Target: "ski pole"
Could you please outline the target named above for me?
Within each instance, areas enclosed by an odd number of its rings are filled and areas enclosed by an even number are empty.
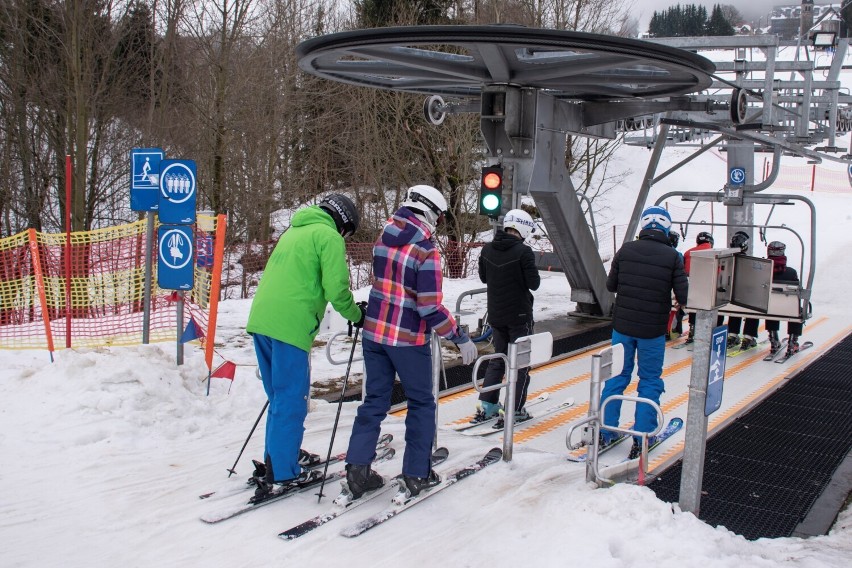
[[[263,407],[242,447],[232,468],[228,469],[229,473],[229,477],[236,473],[235,468],[245,449],[258,424],[266,410],[270,402],[267,400]]]
[[[327,456],[323,473],[323,480],[321,484],[318,496],[318,503],[321,502],[325,482],[333,445],[335,437],[343,402],[346,390],[351,367],[353,360],[360,330],[360,328],[356,327],[352,348],[350,354],[344,379],[332,432],[330,444],[328,450]]]

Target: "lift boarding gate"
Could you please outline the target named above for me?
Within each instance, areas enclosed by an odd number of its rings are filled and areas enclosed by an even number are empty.
[[[566,435],[566,445],[569,450],[577,450],[587,446],[586,473],[586,480],[600,486],[613,484],[621,477],[638,468],[638,484],[643,485],[647,469],[648,438],[658,435],[665,425],[663,413],[659,405],[650,399],[634,396],[616,395],[601,403],[601,393],[603,383],[615,376],[619,375],[623,367],[624,357],[624,348],[620,343],[603,349],[592,357],[589,403],[589,410],[586,418],[575,422],[570,425]],[[618,400],[650,405],[656,412],[658,424],[653,432],[641,432],[627,428],[607,426],[603,424],[603,414],[607,404],[614,400]],[[600,434],[602,430],[619,433],[625,435],[640,438],[642,449],[640,459],[627,461],[601,470],[598,462]],[[576,430],[582,428],[580,441],[572,442]]]

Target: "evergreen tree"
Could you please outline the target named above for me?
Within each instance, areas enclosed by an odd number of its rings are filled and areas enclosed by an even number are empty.
[[[710,18],[706,25],[706,35],[713,36],[727,36],[734,35],[735,31],[731,23],[725,18],[720,5],[716,4],[713,8]]]

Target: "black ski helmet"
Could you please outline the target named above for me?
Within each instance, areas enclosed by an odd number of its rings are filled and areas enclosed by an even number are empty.
[[[774,257],[785,256],[786,246],[783,242],[777,241],[771,241],[768,246],[767,253],[769,257]]]
[[[331,194],[323,199],[318,206],[325,211],[332,217],[339,232],[345,238],[349,237],[357,231],[360,221],[358,212],[353,202],[347,196],[340,194]]]
[[[698,234],[696,238],[696,244],[699,245],[706,243],[710,243],[712,247],[714,244],[714,239],[711,233],[704,231]]]
[[[676,249],[679,244],[680,238],[680,234],[676,231],[670,230],[669,235],[669,240],[672,247]]]
[[[741,252],[744,253],[748,252],[750,238],[748,234],[743,231],[737,231],[732,237],[730,243],[730,248],[740,248]]]

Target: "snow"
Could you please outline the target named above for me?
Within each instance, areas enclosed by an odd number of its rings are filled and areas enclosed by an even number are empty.
[[[377,511],[380,504],[367,505],[296,541],[284,542],[276,534],[328,509],[331,499],[304,494],[214,526],[202,523],[198,518],[216,507],[215,499],[199,500],[200,493],[237,489],[251,471],[250,459],[263,455],[263,420],[250,440],[232,478],[226,477],[266,399],[255,375],[253,346],[243,330],[251,300],[228,300],[221,305],[216,353],[239,364],[234,382],[214,378],[208,397],[202,350],[187,345],[184,365],[176,366],[173,344],[58,351],[52,364],[44,351],[1,351],[0,410],[0,563],[5,567],[68,567],[119,566],[145,567],[370,566],[549,566],[715,568],[763,567],[846,568],[852,555],[852,510],[844,510],[829,535],[806,539],[786,538],[749,541],[722,527],[714,528],[660,500],[647,488],[626,484],[599,490],[585,483],[582,468],[571,468],[561,455],[516,446],[512,463],[497,464],[355,540],[339,536],[340,529]],[[807,193],[818,207],[818,269],[813,300],[815,313],[842,317],[852,315],[846,285],[852,277],[848,254],[852,238],[844,229],[852,218],[852,194]],[[718,191],[725,176],[725,162],[709,153],[672,175],[650,197],[676,189]],[[609,195],[612,223],[625,224],[650,153],[642,149],[623,148],[620,156],[634,170],[620,194]],[[537,320],[557,318],[572,310],[563,274],[542,272],[542,288],[536,292]],[[304,447],[325,454],[338,405],[315,400],[307,420]],[[441,442],[452,450],[448,468],[460,467],[480,457],[494,442],[440,431]],[[320,346],[311,355],[314,382],[331,382],[342,377],[346,366],[329,364]],[[398,457],[378,468],[386,476],[398,473],[404,437],[403,418],[388,416],[382,430],[394,434]],[[452,310],[460,293],[483,286],[474,278],[444,281],[445,304]],[[345,403],[333,452],[344,452],[357,403]],[[796,207],[780,207],[776,219],[808,235],[809,219]],[[679,161],[687,150],[667,150],[660,171]],[[482,313],[484,295],[466,299],[462,309]],[[347,359],[350,344],[339,340],[333,348],[336,359]],[[357,361],[351,370],[354,379],[362,372]],[[724,219],[724,209],[717,205],[716,220]],[[366,299],[367,289],[360,289],[355,299]],[[462,319],[475,328],[476,315]]]

